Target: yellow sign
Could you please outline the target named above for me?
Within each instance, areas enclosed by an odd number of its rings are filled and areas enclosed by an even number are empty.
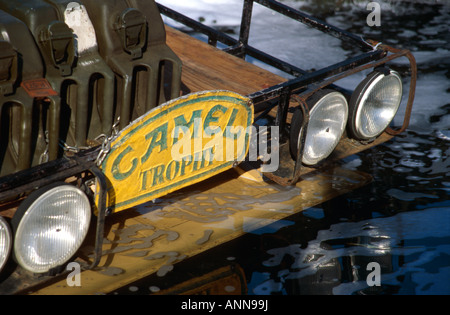
[[[101,167],[108,180],[108,208],[115,212],[120,211],[162,196],[179,189],[204,180],[228,169],[245,158],[249,147],[250,127],[253,122],[253,109],[248,98],[229,91],[208,91],[187,95],[168,102],[153,109],[123,129],[112,143],[111,148]]]

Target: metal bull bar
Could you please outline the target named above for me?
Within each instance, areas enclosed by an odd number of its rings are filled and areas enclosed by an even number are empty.
[[[379,66],[400,57],[407,57],[410,63],[411,75],[409,93],[403,125],[397,131],[387,127],[386,132],[390,135],[396,135],[404,131],[408,126],[414,99],[417,76],[417,69],[414,57],[409,50],[400,50],[368,40],[329,24],[305,13],[273,0],[244,0],[239,36],[238,40],[215,29],[207,26],[162,5],[158,4],[161,13],[191,28],[195,31],[205,34],[208,38],[208,43],[216,47],[219,41],[227,46],[223,51],[242,58],[250,56],[294,76],[291,80],[248,95],[255,107],[255,112],[262,111],[266,114],[270,110],[267,106],[267,100],[277,100],[274,106],[278,105],[275,123],[280,129],[280,138],[286,138],[286,123],[288,110],[292,100],[299,105],[303,113],[303,117],[308,118],[309,109],[306,104],[306,99],[321,88],[330,87],[337,90],[344,90],[333,84],[338,80],[361,71]],[[328,34],[341,40],[347,41],[361,48],[362,53],[346,60],[312,72],[306,71],[257,49],[248,44],[254,3],[256,3],[299,22]],[[299,180],[302,173],[302,152],[307,132],[302,132],[296,161],[290,158],[289,146],[281,144],[279,148],[280,157],[284,158],[276,172],[263,174],[281,185],[293,185]],[[308,119],[304,119],[302,130],[306,130]]]
[[[406,130],[408,126],[412,110],[415,92],[415,88],[417,77],[417,69],[415,59],[410,50],[400,50],[384,45],[379,45],[383,49],[373,51],[381,53],[384,57],[380,59],[364,64],[360,64],[340,73],[329,73],[327,79],[315,84],[310,83],[308,91],[298,94],[294,93],[296,86],[301,86],[313,78],[306,75],[299,80],[294,80],[292,85],[282,85],[272,88],[275,90],[279,89],[280,93],[285,93],[283,98],[284,102],[279,105],[276,120],[277,125],[281,125],[285,122],[291,96],[297,103],[298,103],[305,118],[302,125],[302,131],[307,130],[309,111],[306,101],[312,94],[323,88],[331,85],[338,80],[346,77],[360,71],[377,67],[397,58],[406,57],[409,59],[411,68],[410,89],[403,122],[402,126],[396,130],[389,127],[385,131],[390,135],[397,135]],[[277,171],[272,173],[264,173],[267,177],[282,185],[291,185],[296,183],[300,179],[302,172],[302,158],[303,148],[306,137],[306,132],[302,132],[296,160],[289,160],[282,163]],[[280,151],[280,156],[289,156],[289,151],[282,153]],[[353,62],[347,62],[349,67]],[[269,92],[274,94],[274,90]],[[282,146],[278,149],[283,150]],[[387,55],[388,52],[392,54]]]

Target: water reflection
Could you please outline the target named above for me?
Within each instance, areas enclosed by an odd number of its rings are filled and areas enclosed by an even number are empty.
[[[374,177],[374,183],[321,206],[303,212],[303,216],[309,218],[306,223],[302,220],[290,231],[280,231],[277,237],[290,241],[287,245],[265,250],[270,257],[261,262],[262,269],[254,272],[249,285],[255,294],[450,294],[450,202],[449,198],[450,148],[448,141],[431,135],[409,131],[402,136],[373,149],[369,153],[350,157],[343,162],[347,168],[369,171]],[[370,262],[378,262],[381,268],[381,286],[370,287],[366,281],[371,271],[366,269]],[[294,231],[300,234],[304,231],[329,224],[329,228],[317,229],[317,236],[308,241],[296,242],[300,237]]]
[[[450,293],[448,285],[450,267],[444,262],[450,257],[449,232],[450,208],[430,208],[419,212],[404,212],[388,218],[378,218],[354,222],[332,224],[329,229],[319,231],[317,237],[302,248],[302,244],[292,244],[288,246],[273,248],[266,252],[272,256],[261,263],[266,270],[253,275],[250,285],[254,294],[274,294],[278,293],[293,294],[342,294],[373,293],[416,293],[441,294]],[[370,287],[366,280],[372,269],[366,270],[370,262],[377,262],[381,268],[381,285],[377,287]],[[442,218],[441,224],[437,225],[429,219],[437,216]],[[426,278],[431,275],[430,280],[425,282],[416,280]]]
[[[337,7],[335,1],[290,1],[299,7],[342,28],[399,47],[406,47],[414,51],[419,67],[419,79],[415,105],[409,131],[396,138],[365,153],[350,157],[344,161],[345,167],[374,174],[374,183],[343,197],[303,213],[309,220],[302,220],[290,231],[281,231],[272,237],[287,239],[287,245],[269,248],[265,252],[269,257],[261,262],[261,267],[253,271],[248,289],[255,294],[450,294],[450,145],[449,113],[450,43],[448,30],[450,26],[450,6],[384,1],[382,27],[370,29],[365,22],[365,1],[340,1]],[[378,262],[381,268],[381,286],[370,287],[366,280],[371,271],[366,269],[370,262]],[[317,230],[317,235],[305,240],[305,230],[314,235],[311,229]],[[353,47],[342,46],[349,53],[353,53]],[[303,234],[302,242],[298,242],[299,234]]]

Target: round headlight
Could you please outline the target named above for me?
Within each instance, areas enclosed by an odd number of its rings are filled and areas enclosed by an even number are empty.
[[[12,239],[11,232],[9,226],[2,216],[1,218],[0,216],[0,273],[3,268],[8,260],[12,244]]]
[[[87,233],[90,224],[91,212],[90,202],[84,192],[71,185],[61,183],[39,189],[31,194],[18,208],[12,220],[12,224],[15,237],[14,248],[14,256],[19,265],[26,269],[35,273],[44,273],[67,262],[80,247]]]
[[[332,90],[321,90],[307,100],[307,104],[310,109],[309,116],[310,116],[307,129],[302,159],[302,163],[310,166],[318,163],[328,157],[336,147],[341,138],[347,124],[348,112],[348,105],[346,99],[343,94]],[[301,127],[303,119],[302,111],[297,108],[293,115],[290,136],[290,145],[291,151],[295,158],[301,135]]]
[[[370,140],[380,135],[388,126],[396,114],[401,102],[402,94],[402,82],[398,73],[385,68],[372,71],[358,86],[352,95],[349,105],[349,132],[351,136],[359,140]]]

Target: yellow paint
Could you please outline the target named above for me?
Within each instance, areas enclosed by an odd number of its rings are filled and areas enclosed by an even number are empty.
[[[150,202],[131,210],[118,213],[107,217],[106,236],[102,259],[97,270],[89,270],[81,273],[81,287],[71,287],[67,285],[65,276],[45,287],[36,290],[30,289],[35,294],[94,294],[111,293],[117,289],[131,284],[135,281],[153,274],[163,276],[185,259],[227,242],[242,235],[321,203],[353,190],[370,182],[371,178],[368,174],[337,168],[310,174],[295,186],[289,187],[281,187],[270,182],[249,180],[230,170],[185,189],[173,193],[160,199],[154,203]]]
[[[155,108],[126,127],[113,142],[110,151],[102,165],[102,169],[108,180],[108,205],[114,213],[135,206],[211,177],[228,169],[244,159],[248,151],[249,136],[246,130],[253,122],[253,108],[249,99],[233,92],[225,91],[205,91],[178,98]]]

